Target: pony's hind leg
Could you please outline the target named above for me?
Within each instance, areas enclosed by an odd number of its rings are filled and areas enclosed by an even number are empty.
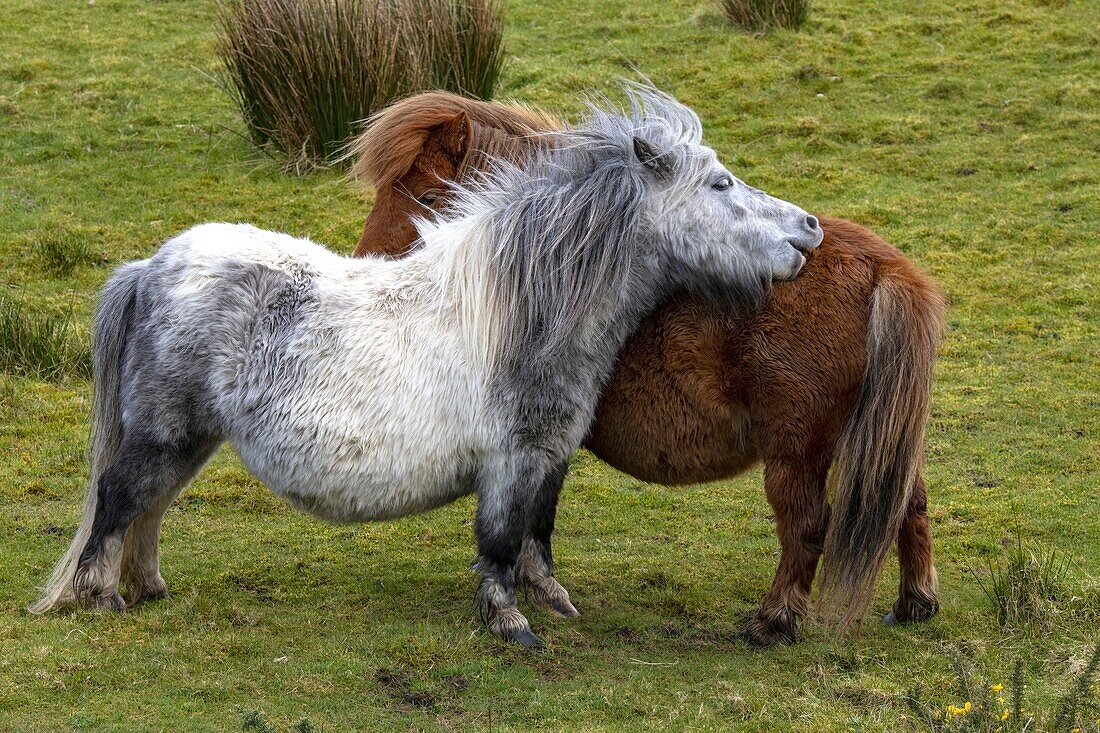
[[[897,546],[901,574],[899,588],[899,596],[891,612],[883,620],[887,622],[920,622],[930,619],[939,610],[937,578],[932,556],[930,527],[927,512],[927,493],[923,478],[918,476],[905,518],[899,531]]]
[[[529,531],[523,542],[516,570],[517,582],[525,585],[532,603],[537,607],[555,614],[568,617],[580,616],[571,602],[568,592],[556,579],[551,544],[554,529],[558,499],[568,468],[568,461],[563,461],[547,473],[532,503]]]
[[[810,608],[810,592],[823,546],[829,518],[826,483],[827,467],[795,464],[791,462],[767,461],[765,472],[765,486],[767,498],[773,509],[781,548],[781,558],[772,584],[761,605],[744,630],[745,637],[752,645],[763,646],[795,642],[798,637],[798,622]]]
[[[478,506],[475,521],[479,557],[478,568],[483,575],[478,591],[478,602],[483,620],[494,635],[517,642],[525,647],[539,646],[543,641],[533,633],[528,622],[517,607],[515,570],[530,522],[530,505],[547,472],[536,459],[510,458],[489,459],[478,474]]]
[[[126,531],[122,549],[121,572],[121,584],[127,589],[127,605],[132,606],[143,601],[158,600],[168,595],[168,588],[160,574],[159,557],[159,542],[164,513],[209,457],[216,444],[212,441],[207,448],[196,452],[194,463],[173,487],[154,500],[147,510],[136,519]]]
[[[208,457],[217,441],[193,437],[169,444],[154,440],[125,437],[114,459],[98,481],[97,502],[89,538],[79,557],[73,583],[74,598],[84,606],[124,610],[125,604],[118,590],[125,565],[129,582],[143,585],[138,597],[145,593],[144,586],[153,594],[163,587],[155,554],[150,558],[150,549],[155,553],[156,543],[151,534],[154,526],[158,534],[161,516],[176,494]],[[138,536],[127,544],[127,531],[139,517]],[[155,581],[150,572],[157,574]]]
[[[163,514],[179,492],[170,491],[155,501],[149,509],[135,520],[125,532],[121,561],[121,585],[126,588],[127,605],[132,606],[143,601],[158,600],[167,596],[168,589],[160,574],[158,549],[160,532]]]

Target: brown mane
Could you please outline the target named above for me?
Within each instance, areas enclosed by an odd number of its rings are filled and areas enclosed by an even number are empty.
[[[564,123],[549,113],[537,108],[515,102],[493,103],[476,100],[443,91],[433,91],[409,97],[394,104],[371,117],[364,130],[350,146],[344,158],[356,158],[349,174],[355,179],[373,184],[399,179],[406,174],[422,151],[429,134],[434,128],[465,112],[469,120],[471,137],[470,153],[478,155],[478,159],[468,159],[463,167],[480,165],[482,156],[502,157],[511,160],[521,160],[539,134],[564,128]]]

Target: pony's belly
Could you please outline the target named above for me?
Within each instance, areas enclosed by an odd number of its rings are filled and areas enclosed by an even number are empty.
[[[708,482],[733,477],[753,467],[759,460],[758,449],[749,434],[747,419],[724,421],[697,420],[694,416],[680,416],[677,421],[661,422],[640,415],[612,413],[603,415],[593,425],[584,445],[599,458],[618,470],[647,482],[674,485]]]
[[[595,418],[584,444],[598,457],[617,469],[644,481],[672,485],[707,482],[731,477],[750,469],[759,459],[758,449],[752,437],[751,421],[747,409],[720,399],[705,399],[670,387],[673,379],[635,379],[620,372],[605,391],[597,408]]]
[[[436,460],[424,460],[412,470],[396,471],[384,461],[362,460],[351,466],[328,460],[323,449],[316,447],[309,457],[309,465],[300,470],[287,463],[274,464],[269,460],[249,460],[254,457],[246,447],[238,446],[242,461],[272,492],[296,508],[328,521],[345,523],[387,520],[424,512],[449,503],[470,493],[472,489],[472,462],[469,457],[455,454]]]
[[[349,492],[321,491],[311,491],[306,487],[285,487],[275,493],[295,508],[325,520],[340,523],[355,523],[390,520],[425,512],[447,504],[471,493],[470,482],[457,479],[428,487],[421,485],[414,487],[372,486]]]
[[[684,484],[722,479],[741,473],[755,463],[759,454],[752,438],[751,420],[745,406],[730,401],[725,388],[727,323],[713,308],[685,299],[674,300],[650,316],[624,346],[615,369],[600,398],[586,444],[596,455],[620,470],[647,481],[668,484]]]
[[[430,319],[408,319],[399,326],[380,324],[341,331],[337,347],[330,348],[323,360],[313,356],[323,349],[315,344],[324,324],[338,321],[341,314],[333,312],[301,326],[303,332],[286,361],[304,363],[296,378],[283,378],[281,373],[260,391],[265,400],[252,409],[234,409],[231,439],[249,469],[274,492],[298,508],[331,521],[350,522],[384,520],[427,511],[469,493],[469,476],[486,438],[479,379],[464,360],[455,335]]]

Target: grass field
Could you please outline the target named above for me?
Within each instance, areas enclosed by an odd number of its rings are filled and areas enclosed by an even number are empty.
[[[840,643],[814,627],[797,646],[756,652],[737,638],[742,622],[769,584],[779,552],[758,471],[732,481],[673,490],[637,482],[582,454],[576,458],[560,509],[556,549],[560,578],[584,615],[570,622],[529,614],[549,648],[526,654],[489,638],[473,614],[471,500],[397,523],[333,527],[289,510],[246,473],[230,451],[223,451],[167,515],[161,556],[171,598],[119,617],[70,612],[38,619],[22,610],[72,537],[81,501],[90,388],[82,376],[46,381],[9,373],[0,384],[0,731],[240,731],[259,712],[276,728],[343,730],[909,730],[927,729],[903,699],[917,681],[929,703],[964,705],[950,659],[962,657],[975,667],[977,686],[1009,682],[1015,660],[1022,659],[1027,709],[1047,721],[1098,639],[1100,624],[1100,394],[1097,284],[1100,224],[1100,6],[1092,1],[817,0],[803,29],[756,37],[730,30],[706,0],[509,1],[506,37],[510,59],[500,93],[572,114],[584,89],[608,90],[635,66],[698,110],[723,160],[746,181],[809,209],[870,225],[938,279],[950,296],[949,330],[937,371],[926,468],[944,611],[928,625],[898,628],[867,624],[861,636]],[[201,220],[240,220],[309,237],[350,252],[370,200],[334,172],[294,178],[250,147],[230,101],[213,81],[213,3],[205,0],[4,0],[0,8],[0,294],[9,308],[71,318],[70,340],[85,339],[94,295],[114,264],[150,253],[159,241]],[[1071,568],[1038,622],[1001,627],[978,582],[1018,524],[1026,546],[1067,558]],[[876,615],[893,602],[894,566],[880,584]],[[951,731],[977,721],[947,712]],[[1096,713],[1081,721],[1086,730],[1100,730]]]

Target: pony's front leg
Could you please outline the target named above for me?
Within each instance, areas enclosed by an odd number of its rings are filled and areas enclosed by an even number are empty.
[[[765,472],[765,491],[776,517],[776,529],[781,547],[781,556],[772,585],[754,616],[749,620],[744,631],[746,640],[756,646],[770,646],[781,643],[794,643],[798,638],[799,619],[809,611],[811,587],[822,551],[829,518],[826,483],[827,466],[800,465],[794,460],[767,460]]]
[[[493,634],[528,647],[542,645],[542,640],[531,631],[529,623],[517,607],[515,570],[530,522],[531,504],[547,472],[545,464],[533,456],[507,456],[485,462],[478,476],[478,505],[475,524],[479,555],[478,567],[483,576],[477,595],[482,618]]]
[[[579,613],[570,601],[569,592],[556,580],[551,542],[554,529],[558,499],[568,468],[568,460],[560,463],[547,473],[532,502],[529,531],[523,542],[516,570],[517,581],[526,587],[532,602],[535,606],[552,613],[567,617],[577,617]]]

